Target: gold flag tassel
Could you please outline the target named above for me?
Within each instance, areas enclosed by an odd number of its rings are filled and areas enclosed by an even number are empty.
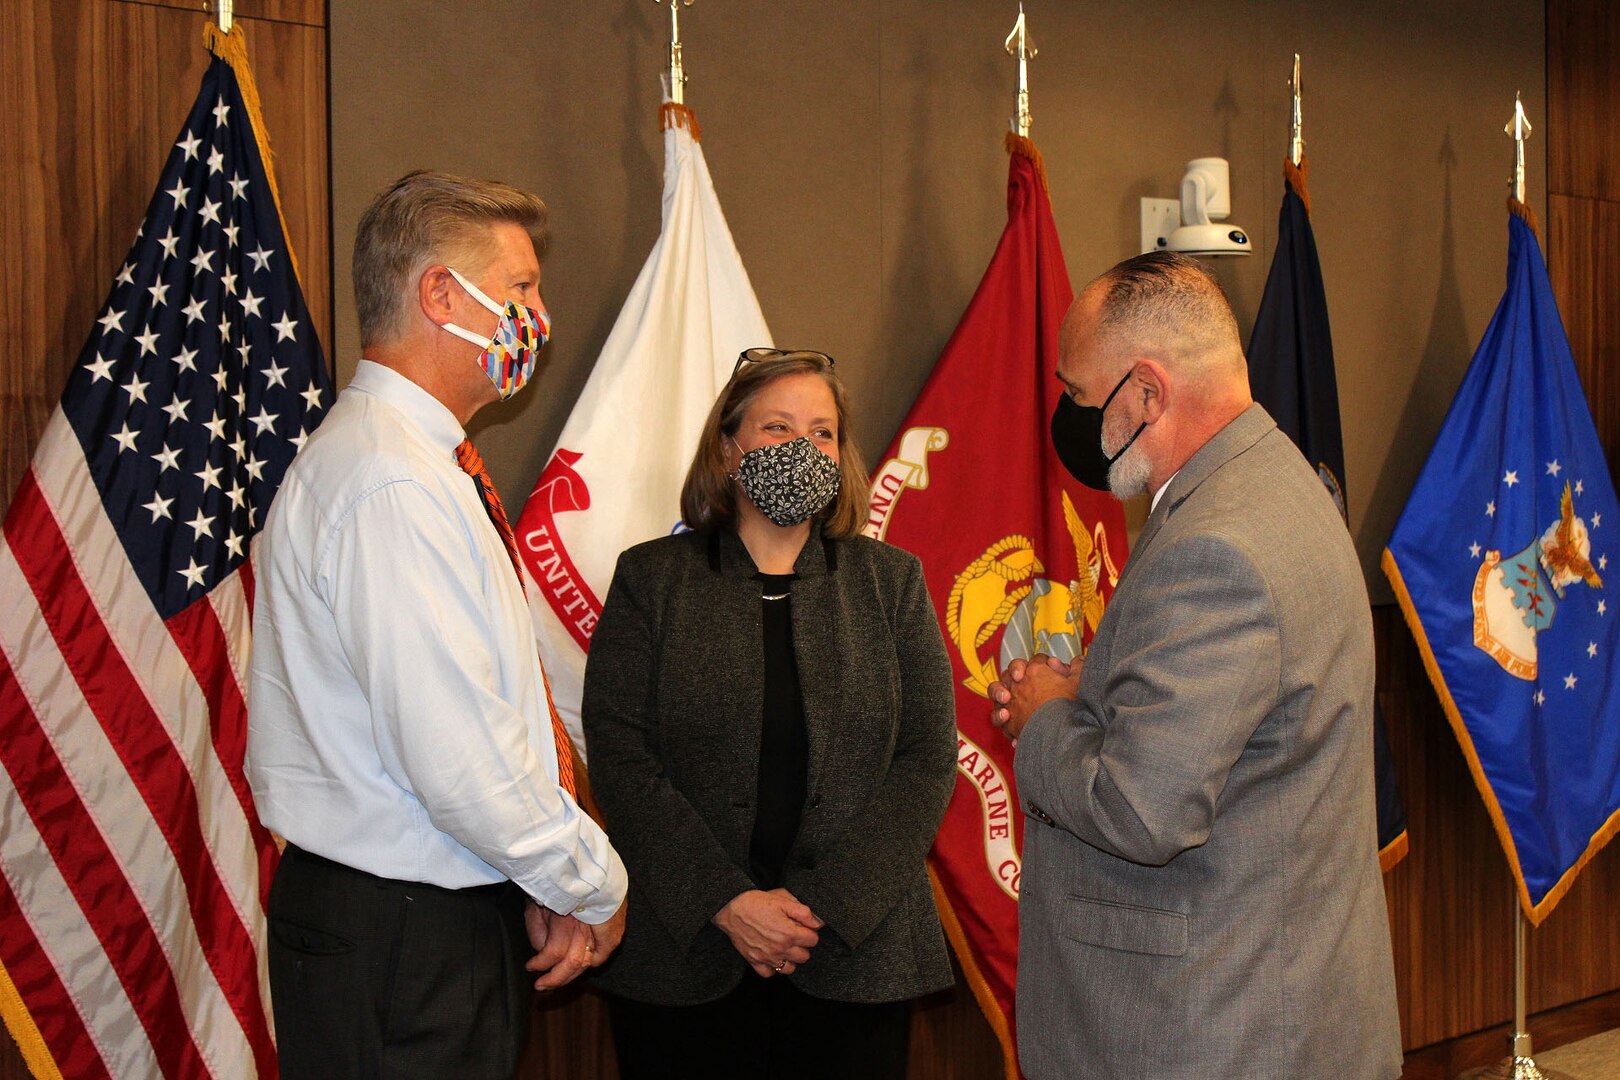
[[[1008,153],[1021,155],[1031,160],[1043,188],[1050,196],[1050,191],[1043,156],[1031,138],[1009,131],[1005,137],[1005,146]]]
[[[286,251],[295,276],[302,283],[275,176],[274,159],[262,113],[261,101],[248,59],[245,35],[240,22],[233,20],[230,31],[221,30],[213,19],[204,25],[204,41],[211,53],[226,62],[235,73],[239,88],[257,144],[261,160],[281,225]]]
[[[667,101],[660,106],[660,130],[669,130],[675,128],[684,128],[689,131],[694,141],[701,142],[701,132],[695,113],[686,105]]]

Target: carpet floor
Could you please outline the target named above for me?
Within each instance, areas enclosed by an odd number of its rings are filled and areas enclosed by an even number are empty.
[[[1535,1053],[1536,1063],[1543,1068],[1555,1070],[1571,1080],[1620,1080],[1620,1029],[1616,1029],[1547,1051]]]

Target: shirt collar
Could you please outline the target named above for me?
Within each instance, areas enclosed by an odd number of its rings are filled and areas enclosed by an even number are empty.
[[[349,386],[376,397],[400,411],[437,446],[452,454],[465,437],[465,432],[451,411],[427,391],[407,377],[392,369],[372,361],[361,359]]]
[[[1150,513],[1155,510],[1161,499],[1177,474],[1173,473],[1156,491],[1153,496],[1150,506]]]

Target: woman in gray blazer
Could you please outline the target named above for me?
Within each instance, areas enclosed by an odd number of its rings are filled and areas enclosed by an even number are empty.
[[[830,358],[818,352],[746,351],[706,423],[682,493],[682,517],[693,529],[631,548],[621,556],[590,651],[582,704],[592,785],[630,877],[629,918],[624,942],[597,979],[607,993],[623,1077],[903,1077],[909,1041],[909,999],[949,986],[952,976],[924,862],[954,786],[955,743],[951,669],[919,561],[907,552],[861,536],[869,497],[865,469],[849,434],[844,393]]]

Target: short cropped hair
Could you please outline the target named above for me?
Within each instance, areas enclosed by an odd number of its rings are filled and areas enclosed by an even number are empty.
[[[436,264],[454,265],[466,273],[483,266],[491,256],[490,226],[510,222],[524,228],[535,244],[537,255],[545,253],[547,208],[539,197],[506,184],[430,171],[415,171],[398,180],[367,207],[358,226],[352,262],[354,292],[363,347],[397,339],[408,327],[407,315],[416,283],[425,269]]]
[[[1181,361],[1196,368],[1212,357],[1242,362],[1243,352],[1238,326],[1225,292],[1210,271],[1195,259],[1174,252],[1152,251],[1121,262],[1098,279],[1098,285],[1106,290],[1098,312],[1095,331],[1099,345],[1108,352],[1123,350],[1155,352],[1172,362]]]
[[[783,377],[804,373],[815,373],[827,384],[835,401],[840,474],[840,488],[832,503],[819,514],[824,535],[841,540],[859,535],[869,516],[870,488],[865,464],[849,430],[847,394],[831,363],[821,353],[789,352],[780,357],[756,363],[745,363],[732,377],[709,412],[681,492],[682,520],[693,530],[709,533],[737,527],[737,486],[726,470],[723,437],[735,437],[751,405],[770,384]]]

